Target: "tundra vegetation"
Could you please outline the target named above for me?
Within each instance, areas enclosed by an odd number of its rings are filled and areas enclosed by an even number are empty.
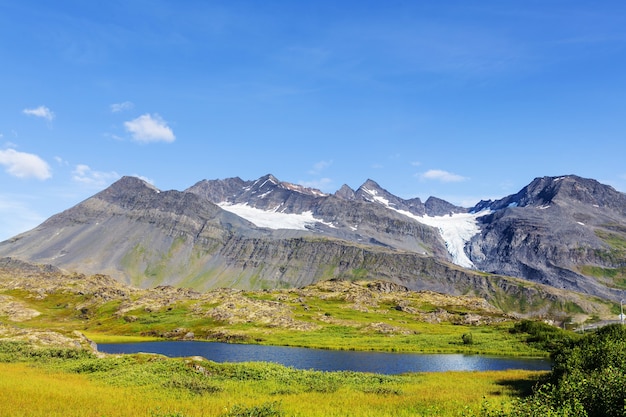
[[[475,416],[570,415],[623,415],[624,402],[624,362],[618,362],[620,354],[604,355],[603,350],[625,352],[623,329],[611,328],[583,337],[537,321],[519,321],[475,297],[455,297],[429,292],[413,292],[389,283],[330,281],[299,289],[262,291],[218,290],[201,293],[169,287],[133,289],[102,275],[89,276],[34,270],[18,275],[0,273],[0,404],[0,416],[142,416],[155,417],[214,416]],[[555,369],[552,373],[523,371],[420,373],[388,376],[362,373],[305,371],[267,363],[218,364],[202,358],[167,358],[157,355],[104,355],[92,350],[85,335],[99,342],[159,339],[194,339],[325,348],[415,352],[454,352],[530,356],[546,356],[554,351]],[[590,393],[603,387],[601,399]],[[594,353],[604,359],[592,359]],[[545,404],[541,409],[533,401]],[[609,414],[597,410],[612,410]]]

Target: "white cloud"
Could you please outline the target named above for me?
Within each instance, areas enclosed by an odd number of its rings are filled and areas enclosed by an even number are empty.
[[[126,102],[119,103],[115,103],[110,105],[111,112],[115,113],[125,111],[134,108],[134,104],[133,103],[129,101],[124,101]]]
[[[154,180],[144,176],[136,174],[132,175],[154,186],[156,185]]]
[[[301,185],[305,187],[310,188],[318,189],[323,191],[328,190],[328,189],[333,183],[332,179],[328,178],[322,178],[318,180],[308,181],[299,181],[299,185]]]
[[[100,188],[106,186],[120,178],[120,175],[114,171],[109,172],[93,171],[88,165],[82,164],[78,164],[72,172],[72,179],[75,181],[88,186],[96,188]]]
[[[4,240],[31,229],[44,221],[46,218],[31,208],[31,202],[27,201],[23,196],[7,195],[0,194],[0,241]]]
[[[461,182],[467,180],[467,178],[457,174],[452,173],[442,170],[429,170],[419,176],[423,180],[435,180],[443,182]]]
[[[176,140],[172,130],[162,118],[158,115],[145,114],[133,120],[124,123],[126,130],[131,133],[134,140],[145,143],[156,142],[166,142],[170,143]]]
[[[60,157],[59,156],[55,156],[54,158],[57,163],[62,166],[66,166],[69,165],[68,161],[67,161]]]
[[[412,161],[411,164],[413,166],[420,166],[421,164],[421,162],[417,161]]]
[[[309,174],[313,174],[314,175],[318,174],[322,171],[329,167],[332,163],[333,161],[331,160],[329,161],[320,161],[314,164],[313,168],[309,171]]]
[[[40,107],[29,109],[24,109],[23,112],[24,114],[32,116],[39,117],[43,118],[49,121],[52,121],[55,117],[55,115],[48,107],[44,106],[38,106]]]
[[[7,149],[5,150],[0,150],[0,165],[6,166],[5,167],[6,172],[13,176],[20,178],[34,178],[44,180],[51,177],[51,171],[49,166],[43,159],[36,155],[17,151],[13,149]]]

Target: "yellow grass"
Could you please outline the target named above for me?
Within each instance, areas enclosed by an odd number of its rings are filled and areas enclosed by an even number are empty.
[[[88,338],[96,343],[134,343],[141,342],[158,341],[162,341],[162,338],[146,336],[134,335],[115,335],[86,331],[82,330],[81,332]]]
[[[475,411],[479,409],[485,398],[494,403],[506,402],[518,395],[520,386],[537,377],[541,373],[526,371],[460,372],[413,374],[401,376],[397,393],[366,393],[346,388],[331,393],[309,392],[289,393],[289,387],[285,385],[283,392],[270,393],[259,381],[219,381],[222,390],[216,393],[196,395],[181,390],[150,387],[123,387],[108,385],[106,381],[91,379],[87,376],[53,371],[29,364],[15,363],[0,363],[0,416],[14,417],[95,416],[101,417],[132,416],[161,417],[173,415],[182,416],[216,416],[225,415],[228,409],[236,404],[250,406],[276,401],[285,416],[460,416],[467,406]]]

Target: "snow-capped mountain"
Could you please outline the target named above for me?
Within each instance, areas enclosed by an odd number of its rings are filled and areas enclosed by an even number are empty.
[[[372,180],[368,180],[354,192],[346,184],[334,195],[325,194],[319,191],[280,181],[270,174],[252,182],[244,182],[237,178],[224,180],[201,181],[187,190],[208,199],[225,210],[244,218],[259,227],[274,229],[316,230],[323,235],[345,238],[361,242],[367,241],[424,254],[435,251],[441,255],[441,248],[435,248],[428,251],[424,248],[424,242],[415,241],[415,234],[402,233],[400,228],[391,227],[386,220],[379,219],[391,217],[395,221],[415,226],[413,221],[436,229],[448,253],[447,259],[460,266],[472,269],[474,265],[465,252],[465,247],[471,238],[480,232],[476,218],[489,213],[488,209],[470,213],[467,209],[456,206],[431,196],[424,205],[419,198],[404,200],[388,192]],[[439,242],[427,239],[428,246],[436,246]],[[367,221],[373,216],[377,218],[375,222]],[[359,218],[354,218],[353,213],[358,213]],[[356,212],[352,206],[359,207]],[[220,192],[228,189],[228,193]]]
[[[465,209],[431,196],[424,204],[419,198],[406,200],[395,196],[370,179],[355,191],[346,185],[333,194],[281,181],[269,174],[251,182],[236,178],[201,181],[183,191],[160,191],[137,178],[126,177],[80,204],[54,216],[35,229],[0,243],[0,254],[85,272],[107,273],[123,281],[142,286],[169,284],[205,289],[218,286],[250,288],[302,286],[327,278],[377,278],[396,282],[413,289],[428,289],[456,294],[472,292],[495,300],[501,291],[535,292],[523,298],[538,300],[537,288],[518,280],[524,279],[614,300],[624,299],[626,284],[626,195],[596,181],[572,176],[538,178],[516,194]]]

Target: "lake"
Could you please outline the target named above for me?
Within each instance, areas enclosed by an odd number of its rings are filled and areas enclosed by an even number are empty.
[[[345,371],[370,372],[384,374],[398,374],[411,372],[478,371],[516,369],[533,370],[551,370],[551,362],[547,359],[537,359],[456,354],[432,354],[342,351],[290,347],[232,344],[213,342],[185,341],[164,341],[117,344],[98,344],[99,351],[107,353],[156,353],[171,357],[201,356],[215,362],[272,362],[299,369],[311,369],[323,371]]]

